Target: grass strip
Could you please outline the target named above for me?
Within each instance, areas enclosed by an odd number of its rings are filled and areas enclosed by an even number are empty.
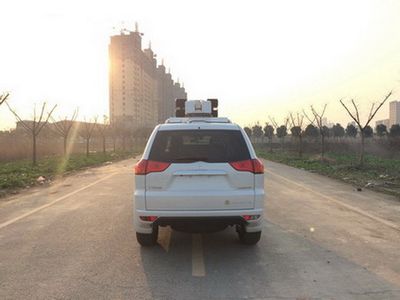
[[[63,175],[69,172],[79,170],[88,167],[99,165],[108,162],[116,161],[136,156],[138,153],[128,152],[112,152],[108,153],[92,153],[88,156],[85,154],[72,154],[67,161],[64,157],[56,156],[48,157],[39,159],[37,165],[33,166],[31,160],[21,160],[9,162],[0,162],[0,190],[6,191],[18,188],[23,188],[32,186],[38,184],[37,179],[41,176],[48,180],[60,175]]]
[[[400,159],[386,159],[371,155],[365,155],[365,163],[363,167],[358,166],[358,158],[356,154],[342,154],[329,152],[325,154],[325,158],[323,161],[319,155],[311,154],[303,154],[300,158],[297,153],[282,151],[270,152],[263,148],[256,147],[256,151],[258,156],[265,159],[313,172],[343,181],[352,184],[357,187],[364,187],[394,195],[400,198]]]

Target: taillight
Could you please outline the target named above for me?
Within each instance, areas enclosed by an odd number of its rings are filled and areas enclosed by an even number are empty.
[[[257,174],[264,174],[264,166],[261,160],[257,159],[254,159],[252,160],[254,168],[254,173]]]
[[[242,161],[230,162],[230,164],[235,170],[240,171],[244,171],[253,172],[253,165],[252,160],[246,160]]]
[[[146,174],[147,160],[143,159],[136,163],[136,164],[134,168],[135,174],[136,175],[144,175]]]
[[[142,221],[153,222],[157,220],[159,218],[156,216],[140,216],[140,218]]]
[[[250,172],[256,174],[263,174],[264,172],[264,166],[262,162],[258,159],[249,159],[251,160],[238,161],[234,162],[230,162],[230,164],[235,170],[239,171],[243,171]]]
[[[243,217],[242,215],[243,219],[247,221],[256,220],[261,217],[259,216],[261,215],[243,215]]]
[[[135,166],[135,175],[145,175],[154,172],[161,172],[167,169],[170,165],[170,163],[154,161],[143,159],[142,158]]]

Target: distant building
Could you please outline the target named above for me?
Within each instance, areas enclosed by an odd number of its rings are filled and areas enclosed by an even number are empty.
[[[166,119],[175,115],[175,99],[183,98],[187,98],[187,94],[183,86],[178,82],[174,83],[171,76],[170,71],[166,72],[165,65],[164,67],[163,63],[157,67],[157,88],[158,110],[158,123],[163,123]]]
[[[377,126],[382,124],[386,126],[387,130],[388,129],[390,128],[389,123],[390,125],[389,119],[382,119],[384,120],[379,120],[375,122],[376,127]]]
[[[187,98],[186,90],[178,82],[174,83],[171,74],[166,72],[163,64],[158,66],[150,44],[147,49],[142,50],[142,39],[141,34],[136,27],[136,31],[123,31],[118,35],[111,36],[109,47],[109,99],[110,123],[122,123],[132,129],[145,128],[153,128],[156,124],[164,122],[166,118],[173,116],[175,111],[174,102],[176,98]]]
[[[400,124],[400,101],[393,101],[389,103],[389,125],[391,126],[395,124]]]
[[[16,124],[16,131],[18,132],[22,132],[27,131],[27,128],[25,127],[31,128],[33,127],[33,123],[35,123],[31,120],[25,120],[21,121],[17,121]]]

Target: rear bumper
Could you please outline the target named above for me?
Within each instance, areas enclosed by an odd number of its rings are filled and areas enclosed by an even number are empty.
[[[238,225],[242,225],[246,226],[247,223],[248,222],[241,217],[235,216],[230,217],[227,216],[223,217],[160,217],[153,223],[158,226],[170,226],[174,229],[181,231],[190,232],[212,232],[222,230],[228,226]]]
[[[135,202],[143,202],[145,206],[137,206],[137,208],[144,208],[148,210],[173,211],[177,209],[184,211],[195,211],[208,210],[213,211],[224,210],[248,210],[263,207],[264,197],[264,190],[260,188],[256,189],[251,188],[247,189],[225,190],[218,191],[212,190],[188,191],[161,191],[147,190],[142,195],[138,194],[135,194]]]
[[[184,224],[201,226],[202,225],[206,226],[214,224],[217,225],[245,225],[246,231],[249,232],[256,232],[262,230],[263,220],[263,209],[253,209],[249,210],[235,210],[203,211],[160,211],[138,210],[135,211],[134,215],[135,231],[141,233],[152,233],[153,223],[141,220],[139,216],[156,216],[159,218],[153,224],[163,226],[166,225],[170,225],[175,226]],[[245,215],[259,215],[260,217],[255,220],[246,221],[241,217]]]
[[[257,188],[247,196],[241,195],[247,202],[251,202],[250,208],[236,207],[225,207],[228,209],[224,209],[213,207],[213,203],[211,205],[207,206],[205,211],[204,208],[196,207],[185,208],[185,204],[183,205],[176,201],[176,198],[170,199],[166,202],[165,197],[158,198],[163,200],[166,204],[153,208],[148,205],[146,194],[149,194],[143,189],[139,189],[138,186],[135,190],[133,199],[135,208],[138,210],[147,211],[158,211],[163,213],[176,212],[175,208],[179,208],[179,212],[189,212],[200,213],[203,209],[205,213],[204,217],[211,212],[227,212],[231,211],[235,212],[244,210],[248,211],[255,210],[262,210],[264,206],[265,193],[263,188]],[[213,192],[213,200],[214,204],[218,198]],[[224,200],[230,199],[229,195],[224,194]],[[187,202],[188,196],[186,195],[183,201]],[[198,200],[200,202],[204,202],[201,196]],[[190,199],[197,197],[198,199],[198,195],[193,195]],[[203,207],[205,207],[205,203],[202,203]],[[209,198],[210,198],[210,195],[205,195]],[[174,195],[175,197],[178,195]]]

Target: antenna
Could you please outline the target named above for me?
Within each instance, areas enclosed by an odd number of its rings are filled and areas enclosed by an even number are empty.
[[[139,32],[139,27],[138,22],[135,22],[135,32],[139,33],[137,32]]]
[[[151,50],[151,45],[152,47],[151,41],[150,39],[148,46],[149,50]]]

